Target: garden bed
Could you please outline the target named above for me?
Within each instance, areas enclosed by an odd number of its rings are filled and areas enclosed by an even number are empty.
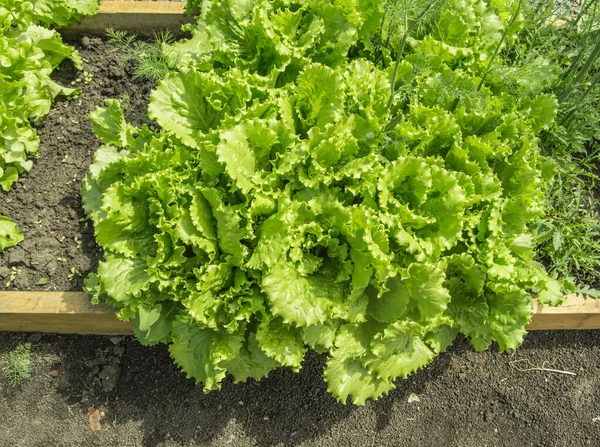
[[[151,30],[168,28],[176,29],[188,19],[183,14],[184,3],[103,1],[97,15],[87,18],[81,23],[72,25],[62,32],[71,39],[70,43],[78,49],[86,62],[85,71],[89,74],[83,79],[67,64],[53,76],[60,84],[81,86],[82,94],[71,101],[59,100],[37,130],[41,141],[38,158],[31,173],[22,177],[10,193],[0,196],[0,214],[12,215],[25,235],[25,240],[17,246],[0,253],[0,290],[40,292],[35,294],[21,294],[14,292],[0,296],[0,330],[14,330],[98,334],[129,333],[130,325],[117,321],[111,309],[105,306],[93,307],[84,293],[64,294],[43,294],[52,291],[81,291],[84,279],[88,273],[95,270],[102,255],[101,250],[95,243],[91,227],[82,210],[80,194],[81,182],[88,170],[94,152],[100,143],[94,135],[88,116],[95,107],[104,105],[104,98],[124,99],[128,107],[126,118],[136,124],[145,115],[149,92],[153,86],[151,82],[132,79],[132,66],[120,64],[119,56],[111,52],[111,45],[97,37],[80,35],[83,31],[101,34],[107,26],[149,34]],[[528,329],[600,329],[600,309],[596,302],[573,294],[564,306],[557,308],[540,308]],[[97,324],[80,324],[88,320]]]
[[[116,318],[114,309],[102,304],[92,306],[89,295],[79,292],[40,292],[6,291],[0,293],[0,331],[13,331],[109,335],[128,335],[132,333],[133,323],[120,321]],[[600,329],[600,301],[587,298],[581,295],[571,295],[561,307],[537,306],[536,312],[531,323],[527,326],[527,330]]]
[[[125,118],[137,125],[144,114],[151,83],[132,79],[131,67],[122,66],[108,44],[96,37],[78,36],[82,31],[102,34],[106,25],[146,33],[159,26],[176,29],[183,20],[181,4],[154,2],[148,15],[148,2],[104,2],[99,14],[64,32],[85,59],[85,79],[65,65],[54,77],[64,85],[81,85],[83,93],[72,101],[58,101],[37,131],[41,140],[39,157],[30,174],[23,176],[10,193],[0,197],[0,214],[10,214],[26,236],[24,242],[0,254],[0,326],[0,330],[35,332],[31,334],[0,334],[0,356],[26,341],[32,344],[32,377],[17,388],[8,388],[0,377],[0,444],[25,445],[188,446],[405,445],[512,446],[518,438],[534,445],[595,445],[600,425],[600,397],[596,379],[600,356],[600,332],[562,332],[529,334],[519,352],[499,355],[496,349],[476,354],[463,337],[425,369],[398,384],[390,394],[361,408],[340,406],[328,393],[321,377],[325,356],[307,355],[300,375],[281,367],[262,381],[233,385],[231,378],[225,380],[222,391],[205,394],[174,367],[166,346],[144,347],[130,337],[104,337],[43,335],[39,332],[87,333],[112,335],[130,334],[131,324],[117,321],[111,308],[91,305],[88,296],[81,293],[83,277],[95,269],[103,254],[94,241],[92,229],[81,208],[80,187],[98,143],[86,116],[107,98],[121,98],[130,103]],[[575,294],[560,308],[539,308],[529,329],[600,329],[599,303]],[[88,408],[100,410],[101,430],[92,432],[88,420]]]

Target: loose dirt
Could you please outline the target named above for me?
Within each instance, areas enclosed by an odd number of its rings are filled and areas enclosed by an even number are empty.
[[[100,144],[94,134],[88,116],[97,106],[103,106],[106,98],[122,98],[129,104],[127,119],[137,123],[145,116],[149,94],[154,85],[150,82],[132,79],[132,66],[120,64],[120,57],[111,51],[111,45],[96,37],[82,37],[68,43],[77,48],[84,61],[84,68],[92,79],[86,84],[84,73],[77,73],[69,62],[65,62],[52,78],[63,85],[81,87],[83,93],[72,100],[58,99],[42,123],[36,129],[40,138],[39,154],[30,173],[22,175],[9,193],[0,194],[0,214],[10,217],[23,233],[26,239],[18,245],[0,253],[0,289],[27,290],[81,290],[84,278],[96,267],[102,251],[95,243],[91,223],[85,220],[79,192],[95,151]],[[16,272],[16,277],[7,287],[7,282]],[[49,280],[46,284],[38,285],[42,278]]]
[[[0,356],[20,343],[32,342],[32,376],[17,387],[9,387],[0,375],[0,443],[2,447],[42,447],[101,446],[105,447],[272,446],[347,446],[351,447],[412,446],[432,447],[535,446],[600,446],[600,331],[572,332],[531,332],[520,350],[513,354],[499,354],[493,350],[477,354],[465,340],[458,340],[449,353],[443,354],[428,367],[406,380],[397,382],[398,388],[386,397],[362,407],[340,405],[327,392],[321,374],[324,357],[308,355],[299,375],[287,369],[274,370],[264,381],[237,384],[227,381],[221,390],[206,394],[174,366],[165,346],[145,347],[129,337],[64,336],[32,334],[0,334]],[[100,430],[92,431],[89,418],[95,409],[100,413]],[[536,367],[560,370],[577,375],[536,370],[524,371]]]

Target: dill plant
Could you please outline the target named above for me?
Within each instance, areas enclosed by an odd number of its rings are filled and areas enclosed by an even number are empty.
[[[115,45],[114,51],[120,51],[123,55],[122,63],[134,62],[134,78],[140,78],[150,80],[156,82],[163,78],[171,71],[173,67],[169,62],[165,49],[175,41],[173,34],[168,30],[158,32],[154,32],[152,42],[148,42],[138,39],[137,34],[130,34],[126,32],[109,28],[105,30],[110,43]]]

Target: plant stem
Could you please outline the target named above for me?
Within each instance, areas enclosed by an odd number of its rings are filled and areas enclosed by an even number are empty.
[[[593,65],[600,55],[600,37],[596,43],[591,53],[583,67],[578,71],[577,75],[573,81],[569,85],[561,94],[558,98],[559,105],[560,104],[567,100],[575,88],[573,86],[579,84]]]
[[[486,71],[481,79],[479,84],[476,91],[479,91],[483,85],[484,82],[487,76],[491,71],[493,63],[510,29],[517,17],[521,9],[522,4],[522,0],[519,0],[516,10],[508,24],[502,36],[500,41],[493,54],[491,58]]]
[[[576,29],[580,21],[583,16],[587,11],[591,5],[595,3],[598,0],[591,0],[587,2],[586,2],[581,9],[575,21],[572,26]]]
[[[391,83],[391,92],[389,100],[387,105],[389,109],[393,103],[393,99],[397,91],[395,87],[399,65],[401,61],[407,39],[410,33],[413,29],[416,23],[424,17],[440,0],[434,0],[425,8],[423,10],[415,20],[408,27],[408,18],[405,14],[405,32],[402,39],[400,49],[397,55],[393,73]]]
[[[397,91],[395,87],[399,66],[405,46],[408,34],[408,28],[403,37],[401,44],[400,50],[397,55],[391,82],[391,92],[390,97],[388,101],[387,107],[390,108],[393,102],[393,99]]]
[[[573,107],[570,111],[567,116],[566,116],[561,120],[560,124],[566,128],[568,128],[569,125],[574,115],[574,113],[577,109],[577,107]],[[578,102],[581,103],[585,100],[591,91],[595,86],[596,85],[590,85],[583,95],[580,97]]]
[[[600,54],[600,39],[598,39],[590,56],[582,68],[578,73],[576,77],[573,82],[576,84],[580,82],[590,69],[593,65]]]
[[[564,82],[572,73],[579,65],[585,53],[585,47],[583,47],[572,64],[571,65],[566,72],[561,75],[561,78],[560,82]]]

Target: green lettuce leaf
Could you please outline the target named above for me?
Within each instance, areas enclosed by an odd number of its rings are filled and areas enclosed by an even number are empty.
[[[175,321],[172,330],[172,342],[169,347],[171,355],[176,363],[186,372],[187,377],[192,377],[203,384],[205,392],[220,388],[220,382],[226,375],[226,370],[223,364],[237,357],[241,349],[244,338],[244,333],[230,333],[208,329],[203,329],[194,324],[190,324],[184,321]]]
[[[0,252],[7,248],[14,246],[21,242],[24,238],[22,233],[18,229],[15,223],[14,223],[4,216],[0,216]]]

